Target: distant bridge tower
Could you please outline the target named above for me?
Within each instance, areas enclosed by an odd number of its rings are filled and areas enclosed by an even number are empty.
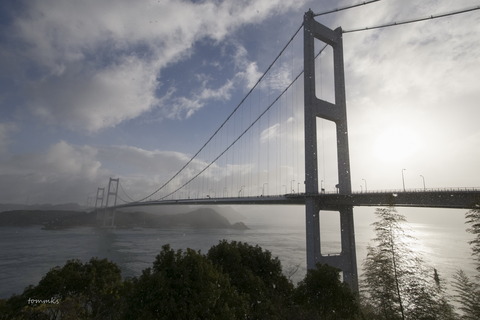
[[[115,213],[116,211],[114,207],[115,207],[117,203],[117,199],[119,182],[119,178],[115,179],[111,178],[109,180],[107,196],[104,214],[103,219],[103,226],[106,227],[114,227],[115,217]]]
[[[95,205],[95,211],[103,206],[103,202],[104,198],[105,188],[103,188],[99,187],[97,190]]]
[[[343,279],[354,291],[358,291],[358,281],[354,229],[353,206],[324,207],[318,197],[319,190],[318,179],[317,144],[317,127],[316,123],[317,117],[335,122],[336,126],[338,173],[338,193],[343,194],[351,194],[351,186],[345,89],[342,32],[341,28],[332,30],[315,21],[313,12],[309,10],[304,17],[304,69],[305,149],[306,218],[307,269],[315,268],[316,263],[324,263],[338,268],[343,271]],[[334,84],[335,94],[335,104],[317,98],[315,92],[315,59],[314,44],[315,38],[332,47],[333,51]],[[341,240],[341,253],[337,255],[324,256],[321,252],[320,233],[320,210],[331,210],[340,212]]]
[[[112,206],[110,205],[116,206],[117,200],[118,188],[119,182],[119,178],[115,179],[114,178],[110,178],[109,180],[107,196],[106,205],[107,207]],[[113,198],[113,204],[110,203],[111,199],[111,195]]]

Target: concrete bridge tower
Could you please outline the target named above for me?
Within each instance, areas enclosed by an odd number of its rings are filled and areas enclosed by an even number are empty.
[[[309,10],[304,17],[304,68],[305,148],[305,167],[306,201],[307,269],[313,269],[317,263],[327,264],[343,270],[343,279],[354,291],[358,291],[358,279],[356,258],[353,212],[353,206],[324,207],[319,197],[317,143],[317,117],[334,122],[336,126],[338,173],[338,193],[343,194],[351,194],[351,185],[347,122],[345,85],[344,70],[342,28],[332,30],[315,21],[313,12]],[[314,48],[315,38],[332,47],[333,51],[333,63],[335,100],[334,104],[316,97],[315,88],[315,55]],[[329,210],[338,211],[340,215],[341,239],[341,253],[337,255],[322,256],[320,238],[320,210]]]
[[[109,181],[107,194],[106,205],[104,209],[103,224],[104,227],[114,227],[116,210],[115,207],[117,204],[117,199],[119,183],[119,178],[115,179],[110,177]]]

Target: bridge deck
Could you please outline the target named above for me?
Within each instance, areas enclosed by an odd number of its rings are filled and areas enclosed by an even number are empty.
[[[274,205],[278,204],[285,205],[304,205],[306,197],[316,197],[321,203],[322,210],[333,210],[340,206],[381,206],[414,207],[453,208],[463,209],[480,208],[480,190],[476,189],[458,190],[451,190],[413,191],[364,192],[348,194],[324,193],[312,195],[300,194],[289,194],[272,196],[236,197],[165,200],[127,203],[123,205],[118,205],[117,208],[135,207],[142,206],[175,205]]]

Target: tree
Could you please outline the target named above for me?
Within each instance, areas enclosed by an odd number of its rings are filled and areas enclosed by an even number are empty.
[[[317,264],[316,269],[308,270],[306,276],[298,285],[295,291],[295,300],[299,307],[299,313],[303,313],[302,318],[323,319],[354,319],[359,311],[356,297],[345,283],[340,281],[340,270],[324,264]]]
[[[459,305],[459,308],[463,314],[461,319],[469,320],[480,319],[480,285],[472,280],[467,276],[463,270],[459,270],[454,276],[453,286],[456,293],[455,298]]]
[[[449,319],[454,315],[448,313],[448,305],[442,294],[442,290],[438,290],[434,281],[434,272],[429,270],[424,264],[423,259],[410,248],[410,244],[415,240],[412,236],[406,233],[402,226],[406,221],[405,217],[397,212],[392,206],[387,208],[379,208],[375,212],[379,219],[373,224],[376,235],[374,239],[375,246],[368,246],[366,259],[364,263],[364,277],[363,282],[365,286],[362,290],[366,303],[372,305],[372,310],[376,310],[377,318],[382,319]]]
[[[463,319],[480,319],[480,286],[479,282],[480,278],[480,274],[477,273],[476,280],[473,280],[468,277],[463,270],[458,270],[454,277],[453,287],[456,293],[455,298],[459,305],[459,309],[463,312]],[[470,226],[466,230],[476,236],[475,238],[469,242],[472,247],[472,256],[477,263],[476,270],[480,272],[480,208],[470,210],[466,214],[466,221]]]
[[[236,241],[228,242],[225,239],[209,249],[207,256],[214,264],[220,267],[222,271],[228,275],[231,282],[238,290],[242,294],[248,299],[249,310],[248,317],[251,319],[283,319],[287,316],[286,312],[291,304],[291,298],[293,291],[293,285],[283,273],[281,264],[279,258],[273,258],[270,252],[259,247]]]
[[[477,263],[476,269],[480,272],[480,208],[476,208],[471,210],[466,213],[466,217],[467,221],[471,226],[466,230],[471,233],[476,237],[468,243],[472,246],[472,255]]]
[[[50,270],[40,281],[38,285],[27,287],[21,295],[10,298],[7,303],[10,307],[11,319],[58,319],[118,319],[120,315],[120,309],[123,292],[123,287],[120,269],[113,263],[105,259],[93,258],[85,264],[78,260],[70,260],[62,267],[56,267]]]
[[[153,264],[153,268],[147,268],[138,279],[134,279],[132,283],[132,291],[127,298],[128,303],[125,313],[125,319],[242,319],[246,312],[245,302],[243,298],[230,283],[229,278],[219,270],[203,255],[191,249],[174,251],[169,245],[165,245]]]
[[[437,303],[434,310],[435,310],[437,316],[436,319],[443,320],[457,319],[458,316],[455,312],[454,308],[452,304],[450,304],[451,297],[446,293],[446,289],[444,284],[440,277],[438,271],[434,267],[433,278],[435,284],[434,288],[436,291]]]

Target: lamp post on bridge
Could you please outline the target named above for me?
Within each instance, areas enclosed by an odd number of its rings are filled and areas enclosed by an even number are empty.
[[[402,169],[402,177],[403,189],[404,193],[406,190],[405,186],[404,171],[406,171],[406,169]]]
[[[425,179],[423,175],[420,175],[420,177],[421,177],[423,181],[424,191],[426,191]]]
[[[291,193],[294,193],[293,184],[295,181],[296,180],[291,180]]]
[[[240,197],[242,193],[243,189],[243,188],[246,186],[242,185],[238,193],[238,197]]]
[[[367,192],[367,184],[366,179],[361,179],[364,181],[365,187],[365,192]]]

